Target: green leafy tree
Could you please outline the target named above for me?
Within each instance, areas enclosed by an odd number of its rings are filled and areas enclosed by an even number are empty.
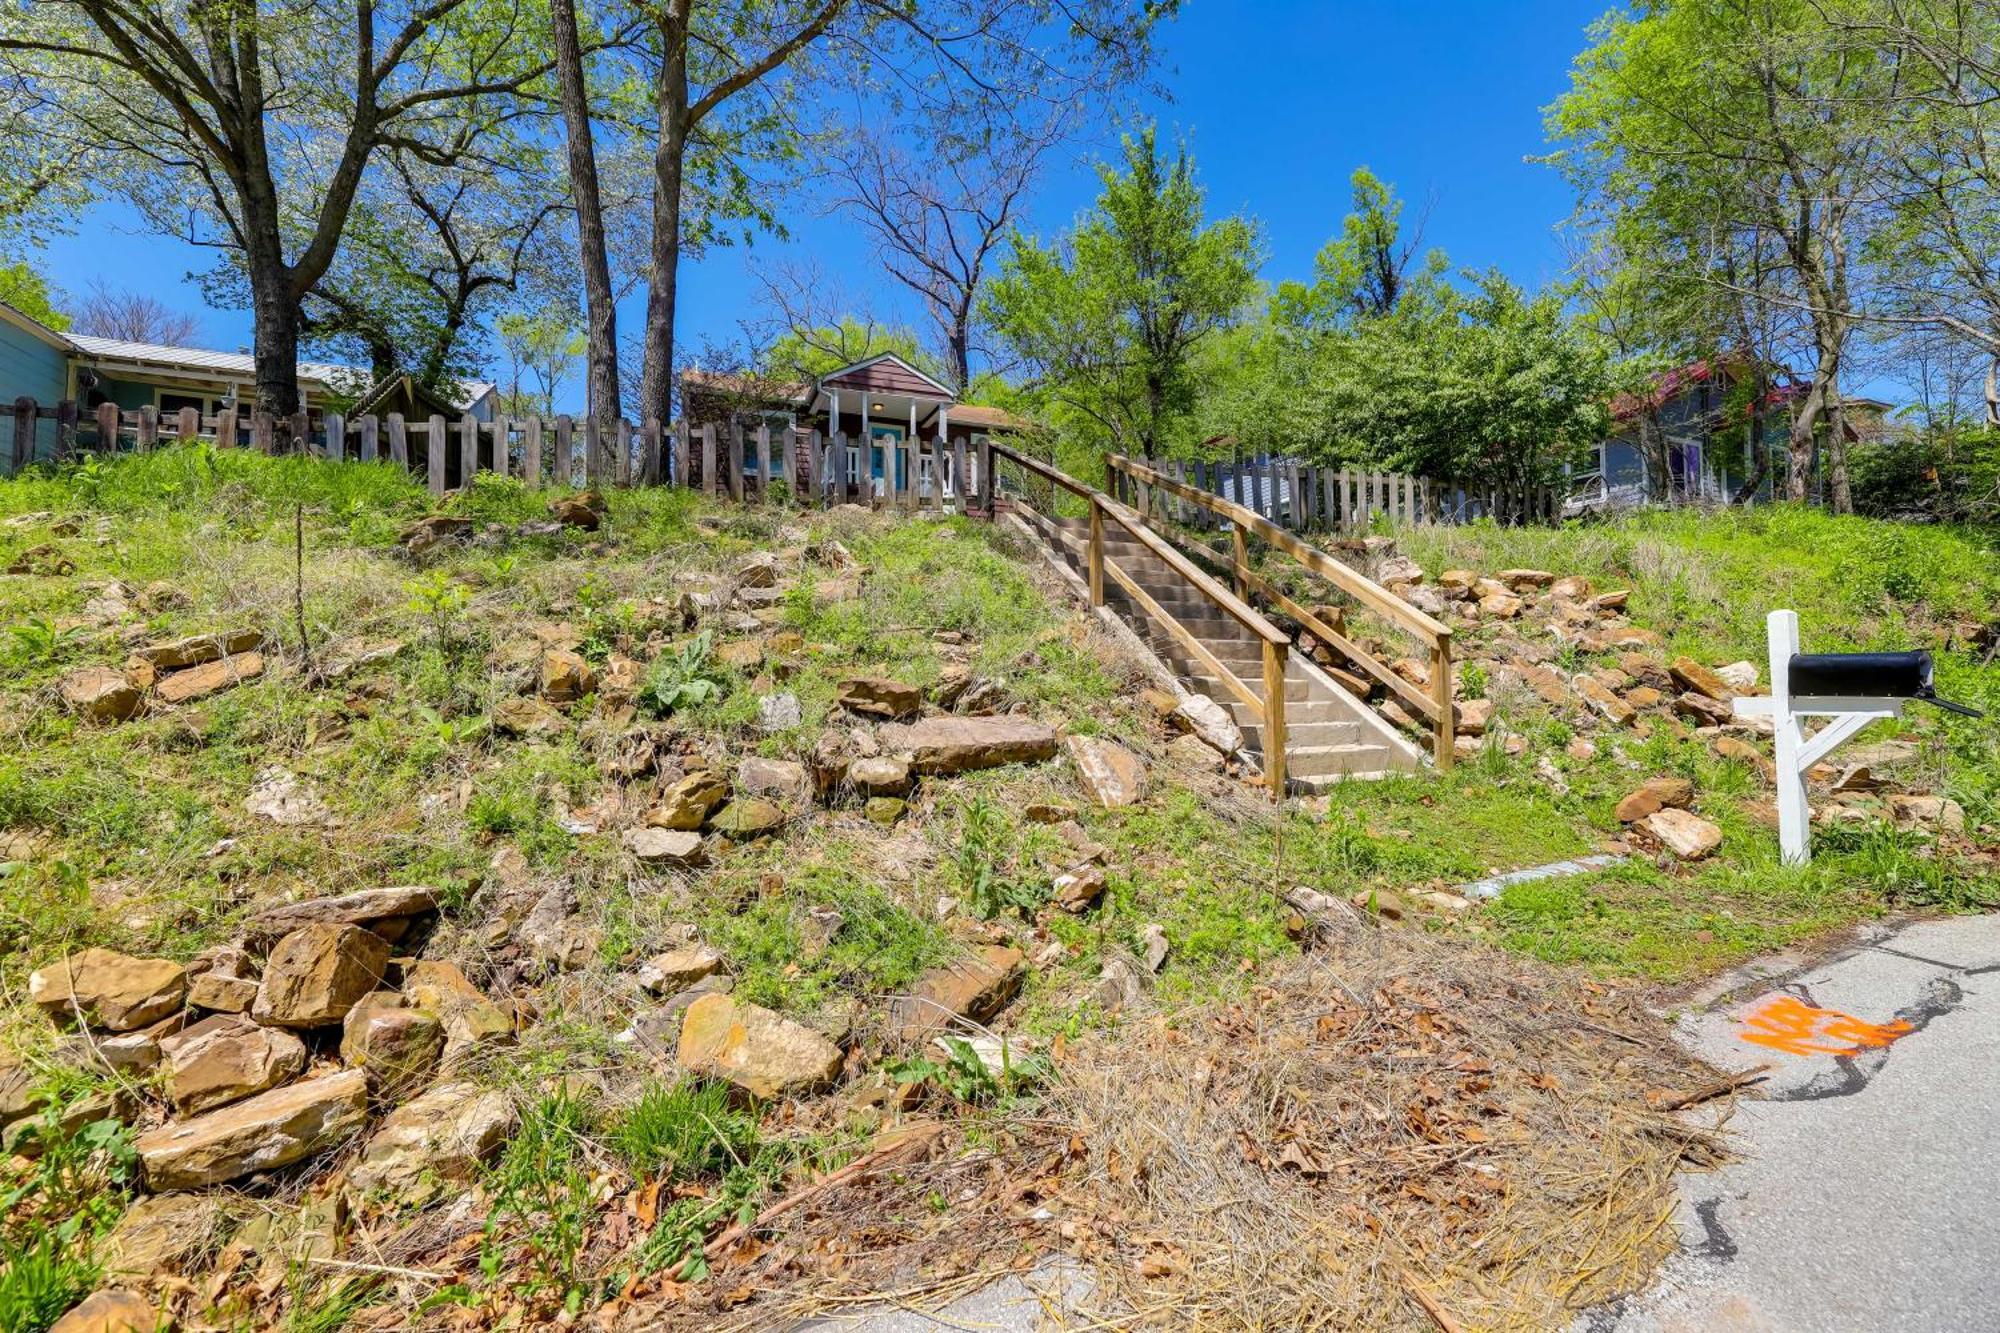
[[[1317,350],[1306,392],[1320,423],[1316,434],[1329,461],[1366,463],[1482,487],[1552,484],[1605,434],[1611,382],[1607,350],[1568,317],[1559,293],[1530,296],[1494,271],[1477,276],[1469,293],[1435,278],[1412,283],[1391,313],[1360,322],[1350,332],[1327,339]]]
[[[1205,220],[1204,194],[1185,148],[1163,156],[1153,128],[1125,140],[1122,167],[1101,166],[1102,192],[1092,212],[1065,238],[1049,248],[1017,233],[987,296],[986,316],[1011,353],[1032,371],[1035,393],[1103,445],[1156,458],[1186,423],[1200,395],[1195,366],[1203,345],[1239,320],[1255,295],[1262,248],[1256,224],[1242,216]]]
[[[1421,223],[1405,235],[1402,219],[1404,204],[1392,188],[1363,165],[1351,176],[1352,210],[1343,221],[1341,233],[1327,242],[1315,258],[1314,279],[1310,284],[1291,281],[1280,284],[1274,306],[1280,319],[1299,328],[1327,328],[1392,312],[1409,279],[1409,271],[1421,244]],[[1442,252],[1432,251],[1425,258],[1421,270],[1434,278],[1447,266]]]
[[[54,298],[47,281],[24,261],[11,264],[0,264],[0,301],[56,331],[67,330],[71,321],[54,305]]]
[[[1594,28],[1592,46],[1577,59],[1570,89],[1547,113],[1555,161],[1579,191],[1579,221],[1586,231],[1609,231],[1633,261],[1686,281],[1745,291],[1744,272],[1762,256],[1775,256],[1782,263],[1759,298],[1796,313],[1812,371],[1791,426],[1788,489],[1795,500],[1807,496],[1816,442],[1824,426],[1830,499],[1837,512],[1850,510],[1841,386],[1858,320],[1862,250],[1881,213],[1895,63],[1878,44],[1839,20],[1872,0],[1675,0],[1610,14]]]

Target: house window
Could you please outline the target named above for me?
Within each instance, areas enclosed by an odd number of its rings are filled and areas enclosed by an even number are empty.
[[[845,481],[848,486],[853,487],[859,484],[861,477],[861,451],[858,446],[850,445],[845,449]]]
[[[200,414],[206,415],[212,410],[210,398],[204,396],[162,391],[157,393],[157,409],[160,417],[176,416],[182,409],[192,407]]]

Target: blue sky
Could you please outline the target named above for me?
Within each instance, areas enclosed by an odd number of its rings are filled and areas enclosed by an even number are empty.
[[[1163,79],[1173,100],[1134,105],[1132,118],[1156,118],[1164,131],[1184,137],[1194,152],[1214,212],[1243,211],[1262,221],[1269,249],[1268,280],[1307,275],[1315,252],[1347,211],[1349,173],[1363,163],[1394,183],[1416,213],[1431,199],[1425,239],[1467,267],[1495,265],[1531,287],[1558,275],[1561,259],[1553,229],[1569,209],[1568,192],[1552,170],[1525,160],[1544,148],[1539,110],[1563,90],[1570,61],[1584,44],[1586,26],[1608,7],[1607,0],[1374,0],[1187,0],[1184,12],[1165,32]],[[807,215],[795,225],[793,241],[718,250],[682,270],[681,345],[734,341],[760,290],[748,264],[811,256],[854,292],[877,293],[876,314],[914,318],[878,276],[849,223]],[[233,349],[250,341],[248,312],[204,308],[196,285],[180,276],[207,266],[206,254],[148,234],[123,210],[103,207],[81,219],[77,234],[52,240],[41,263],[57,286],[80,295],[94,278],[114,287],[144,288],[200,314],[208,345]],[[1053,235],[1090,204],[1097,186],[1089,161],[1110,148],[1115,129],[1108,125],[1048,177],[1029,215],[1030,229]],[[640,302],[621,308],[621,328],[637,329]]]

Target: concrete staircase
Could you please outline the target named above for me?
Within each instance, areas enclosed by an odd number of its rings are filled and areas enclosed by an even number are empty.
[[[1301,652],[1288,653],[1285,684],[1286,766],[1291,785],[1312,792],[1347,777],[1373,776],[1420,766],[1421,753],[1372,709],[1337,685]],[[1168,614],[1172,616],[1257,694],[1262,695],[1262,643],[1167,564],[1114,524],[1106,524],[1105,557],[1123,569]],[[1106,574],[1105,605],[1131,626],[1188,689],[1208,696],[1229,709],[1244,733],[1246,748],[1262,761],[1265,747],[1256,715],[1231,689]],[[1087,584],[1088,522],[1082,519],[1050,519],[1034,514],[1028,525],[1040,531],[1055,553]]]

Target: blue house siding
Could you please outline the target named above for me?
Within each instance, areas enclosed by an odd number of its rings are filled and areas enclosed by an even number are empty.
[[[64,397],[67,387],[67,356],[65,350],[51,343],[48,335],[23,326],[11,310],[0,309],[0,419],[8,419],[15,399],[29,396],[44,406],[52,405]],[[46,457],[54,451],[54,421],[41,421],[38,427],[32,458]],[[10,467],[14,453],[13,427],[10,420],[0,431],[0,465]]]

